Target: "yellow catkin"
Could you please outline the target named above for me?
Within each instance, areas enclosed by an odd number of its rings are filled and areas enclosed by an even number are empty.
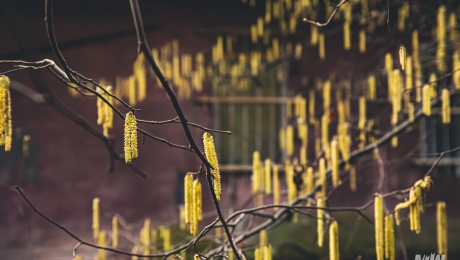
[[[449,22],[450,34],[449,39],[452,43],[456,43],[457,41],[457,24],[456,20],[457,20],[455,11],[451,11],[449,15]]]
[[[257,19],[257,36],[262,37],[264,34],[264,20],[262,16],[259,16]]]
[[[144,100],[146,98],[147,86],[147,72],[144,65],[144,56],[141,52],[135,61],[133,65],[133,70],[137,85],[138,93],[138,97],[137,97],[139,102]]]
[[[273,203],[276,204],[280,204],[280,191],[279,172],[279,168],[276,164],[273,168]],[[276,208],[275,209],[276,211]]]
[[[412,200],[410,200],[397,204],[394,211],[396,224],[399,226],[400,224],[400,218],[399,211],[402,209],[410,207],[415,201],[413,199],[415,198],[412,198]],[[412,228],[411,229],[412,231]]]
[[[102,98],[97,98],[97,114],[98,112],[97,124],[102,125],[103,127],[103,133],[107,138],[109,129],[112,128],[113,124],[113,111],[111,107],[107,103],[102,100]],[[113,93],[112,92],[112,86],[106,86],[108,87],[104,87],[105,91],[100,88],[98,88],[97,92],[101,94],[101,95],[108,103],[112,104],[113,102],[113,98],[109,94]],[[102,86],[104,82],[105,84],[105,80],[101,80],[100,86],[101,84]]]
[[[286,128],[286,153],[288,156],[292,156],[294,152],[294,130],[292,125],[288,125]]]
[[[253,25],[252,24],[250,29],[251,35],[251,39],[252,43],[255,43],[253,44],[257,43],[257,26],[258,25],[254,24]]]
[[[171,229],[167,227],[163,226],[161,226],[159,227],[160,231],[160,235],[163,240],[163,249],[164,251],[168,251],[171,250]]]
[[[268,244],[263,247],[263,259],[266,260],[271,260],[272,258],[271,249],[272,249],[270,244]]]
[[[339,185],[340,181],[340,176],[339,161],[339,157],[338,144],[336,138],[334,138],[331,142],[331,159],[332,177],[332,181],[333,187],[335,187]]]
[[[285,139],[286,135],[285,137],[285,132],[284,128],[281,128],[279,131],[279,146],[280,150],[284,151],[286,146],[285,143],[286,140]]]
[[[202,192],[201,183],[197,180],[195,180],[193,184],[194,185],[193,188],[195,205],[195,209],[198,221],[200,221],[203,219],[202,214]]]
[[[460,55],[458,51],[455,51],[452,57],[452,70],[453,68],[452,82],[454,83],[455,89],[460,89]]]
[[[315,25],[311,25],[310,28],[310,43],[312,46],[316,46],[318,43],[318,37],[319,39],[318,32],[318,27]]]
[[[138,250],[137,246],[134,246],[132,249],[131,253],[134,254],[138,254]],[[132,256],[131,260],[138,260],[138,257],[136,256]]]
[[[105,247],[106,247],[107,237],[107,235],[105,231],[101,231],[98,237],[98,246]],[[98,251],[98,255],[97,260],[106,260],[107,258],[107,251],[102,249],[99,249]]]
[[[184,197],[185,207],[185,223],[190,223],[192,219],[191,218],[191,217],[193,213],[193,177],[190,173],[185,176],[184,183],[184,191],[185,199]]]
[[[365,97],[360,97],[359,100],[359,117],[358,126],[360,129],[364,129],[366,122],[366,101]]]
[[[324,114],[321,119],[321,138],[322,144],[323,146],[327,146],[329,141],[329,121],[328,114]]]
[[[317,208],[318,206],[317,213],[317,224],[318,246],[321,247],[323,246],[324,234],[324,221],[323,216],[324,218],[324,211],[320,208],[324,208],[325,204],[325,203],[324,199],[317,199]]]
[[[141,242],[144,255],[145,254],[150,254],[151,235],[150,229],[151,223],[150,219],[145,219],[143,229],[142,227],[140,240]]]
[[[185,230],[186,226],[185,218],[186,218],[185,206],[183,203],[181,206],[180,204],[179,211],[180,227],[181,230]]]
[[[193,181],[193,198],[192,217],[190,225],[190,230],[192,235],[196,237],[198,230],[198,221],[202,220],[202,206],[201,189],[201,185],[199,181],[200,180],[197,180]]]
[[[344,22],[343,27],[343,33],[344,49],[346,50],[350,50],[351,46],[351,39],[350,26],[350,22]]]
[[[218,162],[214,144],[213,138],[210,134],[206,132],[203,136],[203,140],[205,153],[207,158],[209,162],[213,168],[211,172],[213,176],[213,186],[217,201],[220,201],[221,195],[221,179],[220,175]]]
[[[436,55],[436,59],[437,71],[440,72],[444,72],[446,69],[445,61],[446,51],[446,19],[445,15],[446,11],[446,7],[441,5],[438,9],[437,18],[437,26],[436,30],[437,34],[436,33],[438,44],[437,43]]]
[[[352,166],[349,171],[350,179],[350,190],[354,192],[355,192],[357,188],[357,184],[356,169],[354,166]]]
[[[326,163],[324,158],[321,158],[319,161],[319,177],[318,184],[321,185],[321,189],[316,193],[317,198],[325,198],[327,193],[327,187],[326,168]]]
[[[265,11],[265,15],[264,20],[266,24],[270,23],[272,16],[271,17],[272,11],[272,5],[271,0],[266,0]]]
[[[125,162],[128,164],[132,162],[132,160],[137,158],[138,156],[137,141],[137,124],[136,119],[133,113],[129,111],[126,115],[125,119],[124,134],[124,142]]]
[[[429,116],[431,115],[431,93],[430,86],[427,84],[425,84],[422,89],[422,110],[424,115]]]
[[[449,124],[451,120],[451,116],[450,99],[450,94],[448,89],[444,88],[442,91],[442,123],[445,124]]]
[[[82,256],[78,254],[76,254],[73,258],[73,260],[82,260]]]
[[[93,220],[92,224],[93,234],[94,241],[98,242],[98,238],[100,229],[100,218],[99,207],[100,199],[98,198],[94,198],[93,201],[92,210],[93,208]]]
[[[395,260],[395,254],[394,235],[393,218],[394,217],[390,214],[385,217],[385,258],[389,260]]]
[[[112,248],[117,248],[118,246],[118,217],[116,214],[112,219]]]
[[[273,54],[274,58],[278,58],[280,54],[279,47],[279,42],[278,38],[273,38],[272,43]]]
[[[415,111],[414,105],[413,103],[409,103],[408,106],[408,116],[409,122],[413,123],[415,120],[415,114],[414,109]]]
[[[260,155],[258,151],[254,151],[253,153],[252,168],[252,192],[255,193],[262,189],[262,187],[260,187],[260,183],[259,176],[258,172],[260,167]]]
[[[359,49],[360,53],[365,53],[366,51],[366,35],[365,30],[361,29],[359,32]]]
[[[287,165],[285,166],[286,180],[288,191],[288,202],[291,203],[296,199],[297,195],[297,188],[294,182],[294,165]]]
[[[331,104],[331,81],[329,80],[325,81],[325,82],[323,86],[323,100],[324,110],[326,111],[330,108]]]
[[[446,202],[438,202],[437,205],[437,241],[438,254],[443,255],[445,255],[447,260],[448,245],[447,226]]]
[[[422,192],[420,187],[415,187],[411,189],[411,194],[414,198],[415,203],[412,204],[411,207],[412,210],[410,218],[413,225],[412,231],[413,230],[418,234],[419,234],[421,230],[420,215],[422,209],[420,208],[424,205],[420,205],[422,201]]]
[[[379,260],[383,260],[384,258],[384,232],[383,219],[384,221],[383,214],[383,202],[382,198],[380,194],[376,194],[374,200],[374,207],[375,229],[376,251],[376,259]]]
[[[136,105],[136,79],[134,75],[132,75],[127,79],[128,87],[128,103],[133,106]]]
[[[375,100],[376,98],[376,79],[374,74],[371,74],[368,78],[368,89],[367,93],[368,97],[367,98],[371,100]]]
[[[400,45],[399,50],[399,57],[400,63],[402,70],[405,70],[406,56],[406,47],[405,49],[404,45]]]
[[[254,260],[263,260],[263,257],[262,253],[261,248],[256,248],[254,252]]]
[[[295,52],[294,56],[296,60],[300,60],[302,56],[302,45],[301,43],[297,43],[295,46]]]
[[[411,56],[407,56],[405,64],[405,88],[409,90],[411,90],[413,87],[413,79],[412,58]],[[410,97],[410,91],[406,91],[408,97]],[[408,101],[410,100],[405,100]]]
[[[0,146],[5,146],[5,151],[11,151],[12,135],[12,130],[11,109],[11,100],[9,88],[10,84],[10,81],[8,77],[0,75]]]
[[[261,248],[268,244],[268,238],[267,231],[266,229],[262,229],[259,233],[259,245]]]
[[[265,192],[267,195],[271,195],[272,194],[271,179],[272,181],[271,172],[271,163],[270,159],[266,159],[265,161],[264,170],[265,181],[264,184],[265,188]]]
[[[314,172],[312,167],[308,167],[306,173],[306,191],[305,189],[306,194],[311,194],[309,193],[313,192],[314,186],[315,185],[314,180]]]
[[[24,158],[27,158],[29,155],[29,146],[31,137],[29,135],[25,135],[23,138],[23,154]]]
[[[334,220],[330,225],[329,230],[329,259],[332,260],[338,260],[340,259],[339,246],[338,224],[336,220]]]
[[[306,144],[302,144],[300,150],[300,162],[302,165],[306,165],[308,160],[307,156],[308,146]]]
[[[318,35],[319,49],[319,56],[321,60],[325,60],[326,56],[325,47],[325,42],[324,35],[323,33],[319,33]]]

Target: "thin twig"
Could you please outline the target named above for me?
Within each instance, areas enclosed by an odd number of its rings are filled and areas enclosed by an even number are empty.
[[[172,119],[161,121],[151,121],[139,119],[137,119],[135,120],[139,123],[151,124],[155,124],[159,125],[173,123],[181,123],[179,118],[177,117]],[[187,122],[188,125],[201,129],[208,132],[224,133],[225,134],[231,135],[232,133],[231,131],[221,130],[219,130],[207,128],[198,124],[190,122]]]
[[[317,26],[319,27],[323,27],[329,24],[332,19],[336,13],[342,5],[349,1],[350,0],[342,0],[338,5],[330,4],[330,5],[335,7],[334,11],[333,11],[328,19],[325,23],[320,23],[316,21],[310,20],[306,18],[303,18],[303,21]]]

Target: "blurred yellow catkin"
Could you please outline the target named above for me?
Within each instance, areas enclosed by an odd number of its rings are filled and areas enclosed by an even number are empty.
[[[116,214],[112,219],[112,248],[117,248],[118,246],[118,217]]]
[[[445,124],[449,124],[451,120],[451,116],[450,97],[449,89],[445,88],[442,90],[442,97],[441,95],[442,103],[442,123]]]
[[[97,245],[101,247],[106,247],[107,237],[107,235],[105,231],[101,231],[99,234],[98,238]],[[98,249],[98,253],[97,260],[106,260],[107,258],[107,251],[103,249]]]
[[[340,176],[339,161],[340,161],[338,147],[337,138],[334,138],[331,142],[331,166],[330,166],[332,169],[332,181],[333,187],[335,187],[339,185],[340,180]]]
[[[366,51],[366,34],[365,30],[361,29],[359,32],[359,49],[360,53],[365,53]]]
[[[317,199],[317,208],[318,206],[317,213],[317,226],[318,246],[321,247],[323,246],[324,234],[324,221],[323,216],[324,218],[324,212],[322,208],[325,206],[324,199]]]
[[[329,255],[330,255],[329,259],[332,260],[339,260],[340,258],[339,248],[338,225],[337,221],[334,220],[330,225],[329,230]]]
[[[97,242],[98,240],[99,233],[100,227],[100,218],[99,207],[100,199],[98,198],[94,198],[93,201],[92,210],[93,208],[93,222],[92,220],[93,235],[94,241]]]
[[[272,182],[271,169],[271,163],[270,159],[266,158],[265,161],[264,170],[265,180],[264,185],[265,183],[265,192],[267,195],[271,195],[272,193],[272,185],[271,180]]]

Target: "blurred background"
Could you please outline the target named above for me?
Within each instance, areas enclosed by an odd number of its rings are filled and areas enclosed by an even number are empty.
[[[392,105],[388,101],[387,76],[384,64],[386,52],[391,54],[395,68],[399,68],[398,44],[386,27],[387,3],[379,0],[351,1],[343,6],[328,26],[315,28],[301,18],[325,21],[333,9],[326,0],[308,1],[171,0],[167,1],[140,1],[147,39],[163,70],[171,82],[189,121],[211,128],[232,131],[232,135],[214,134],[224,187],[221,205],[226,216],[242,205],[251,197],[252,153],[259,150],[262,159],[269,158],[276,164],[283,164],[287,158],[298,162],[303,156],[313,167],[322,151],[319,122],[326,113],[330,121],[329,141],[336,135],[339,114],[338,100],[348,101],[348,120],[352,151],[381,137],[393,128],[391,121]],[[86,240],[92,241],[91,217],[93,197],[101,198],[101,228],[110,230],[112,217],[119,213],[124,233],[121,243],[128,252],[146,218],[150,218],[153,227],[168,226],[182,234],[173,241],[178,244],[188,237],[179,230],[179,209],[183,202],[183,179],[186,173],[199,171],[200,162],[196,155],[151,139],[139,137],[139,157],[133,163],[148,174],[144,179],[116,160],[113,173],[108,171],[110,156],[104,143],[50,104],[40,104],[12,89],[13,147],[10,152],[0,152],[0,259],[71,259],[72,249],[77,243],[62,231],[46,222],[30,209],[15,190],[13,185],[19,185],[38,210]],[[54,3],[55,32],[60,48],[70,68],[102,84],[114,86],[114,93],[142,111],[136,113],[137,118],[158,121],[173,119],[176,115],[168,98],[148,66],[137,54],[137,39],[128,1],[79,1],[61,0]],[[343,170],[342,185],[332,191],[328,199],[329,206],[360,206],[371,200],[378,187],[379,169],[384,168],[383,193],[410,187],[426,173],[441,152],[460,146],[460,119],[456,94],[452,95],[452,120],[449,125],[441,124],[441,108],[434,108],[432,117],[423,117],[400,133],[397,148],[388,142],[379,149],[381,163],[369,152],[354,159],[352,163],[357,173],[357,191],[349,190],[348,170]],[[399,42],[405,45],[409,56],[413,53],[412,31],[418,30],[420,46],[421,83],[428,83],[433,72],[438,79],[436,91],[452,86],[453,54],[458,48],[456,40],[447,41],[444,59],[447,69],[436,71],[437,11],[442,4],[446,6],[446,17],[459,12],[459,2],[447,1],[390,1],[390,26]],[[449,225],[449,259],[460,259],[460,235],[459,208],[455,205],[459,198],[460,152],[446,155],[432,174],[434,186],[426,196],[427,210],[422,216],[422,230],[420,234],[409,231],[409,224],[405,221],[396,240],[397,259],[403,259],[402,247],[406,248],[408,260],[416,254],[436,253],[436,201],[446,201]],[[45,27],[44,1],[19,0],[0,2],[0,60],[57,60],[51,50]],[[316,220],[301,216],[297,221],[286,221],[269,232],[269,241],[273,245],[275,259],[328,259],[327,247],[316,247]],[[97,125],[96,98],[82,96],[72,91],[46,70],[26,70],[8,74],[13,84],[42,93],[45,86],[57,100],[102,132],[102,127]],[[333,214],[339,221],[342,259],[375,259],[373,226],[353,214]],[[159,125],[139,124],[141,128],[156,136],[181,145],[188,145],[180,123]],[[373,120],[373,126],[367,127],[365,141],[360,140],[359,113],[359,98],[368,95],[368,78],[372,73],[376,80],[376,98],[367,100],[367,120]],[[205,181],[202,177],[204,219],[201,227],[215,219],[214,207]],[[137,63],[146,70],[147,89],[130,92],[129,79],[138,72]],[[288,151],[284,133],[289,126],[296,126],[308,121],[305,141],[296,127],[293,152]],[[115,151],[123,152],[123,121],[115,115],[110,135],[115,139]],[[322,88],[328,79],[332,84],[331,108],[323,109]],[[296,112],[292,103],[296,94],[308,101],[304,112]],[[458,30],[456,17],[445,21],[448,35]],[[324,35],[325,58],[319,53],[320,45],[311,40],[319,35]],[[401,196],[385,200],[388,210],[403,200]],[[344,49],[344,30],[349,30],[352,46]],[[190,128],[200,147],[203,130]],[[174,57],[180,57],[180,76],[174,75]],[[85,259],[91,259],[96,250],[81,247]],[[360,30],[365,32],[365,51],[360,46]],[[249,247],[257,241],[250,240],[238,246]],[[399,123],[408,118],[404,110],[399,116]],[[0,65],[0,72],[8,71],[12,66]],[[117,106],[124,114],[129,111],[118,102]],[[110,255],[109,259],[129,259],[122,256]],[[234,67],[238,62],[246,64],[244,69]],[[310,109],[310,92],[316,101]],[[410,98],[417,105],[415,89]],[[267,196],[265,202],[272,203],[271,197]],[[262,18],[262,34],[258,24]],[[24,136],[31,137],[25,145]],[[372,206],[367,213],[372,216]]]

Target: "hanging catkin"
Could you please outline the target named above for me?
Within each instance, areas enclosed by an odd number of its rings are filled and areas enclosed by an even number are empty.
[[[272,181],[271,172],[271,163],[270,159],[267,158],[265,161],[264,170],[264,174],[265,180],[264,184],[265,188],[265,192],[267,195],[271,195],[272,194],[271,179]]]
[[[339,185],[340,179],[339,159],[339,155],[337,139],[338,138],[334,138],[331,142],[331,166],[330,166],[332,169],[332,181],[333,187],[335,187]]]
[[[5,146],[5,151],[11,151],[12,135],[12,130],[11,109],[11,101],[9,88],[10,84],[9,78],[5,76],[0,75],[0,146]]]
[[[393,220],[393,216],[390,214],[385,217],[385,258],[389,260],[395,260],[395,256],[394,233]]]
[[[374,213],[375,229],[376,251],[376,259],[379,260],[383,260],[384,258],[384,232],[383,227],[384,229],[383,222],[384,218],[383,217],[383,204],[382,197],[380,194],[376,194],[374,200]]]
[[[442,255],[446,255],[446,260],[447,258],[448,247],[447,232],[447,222],[446,207],[446,203],[444,202],[438,202],[437,205],[437,240],[438,254]]]
[[[324,157],[319,160],[319,177],[318,184],[321,185],[321,189],[316,193],[317,198],[325,198],[326,196],[327,183],[326,172],[326,165]]]
[[[442,91],[442,98],[441,96],[442,102],[442,123],[445,124],[449,124],[451,120],[451,116],[450,99],[450,94],[448,89],[446,88],[445,87]]]
[[[337,221],[334,220],[330,225],[329,230],[329,255],[330,255],[329,259],[332,260],[338,260],[340,259],[339,248],[339,240],[338,229],[338,225]]]
[[[210,134],[206,132],[203,136],[203,140],[205,153],[207,158],[213,169],[211,169],[211,173],[213,177],[213,186],[217,201],[220,201],[221,193],[221,180],[218,162],[214,144],[213,138]]]
[[[93,237],[95,242],[99,241],[98,240],[99,233],[100,227],[100,221],[99,204],[100,200],[99,198],[95,198],[94,197],[92,206],[93,218],[92,224],[93,232]]]
[[[324,234],[324,220],[323,218],[324,214],[324,210],[322,209],[325,206],[324,199],[317,199],[317,208],[318,206],[317,213],[317,224],[318,246],[321,247],[323,246]]]
[[[185,176],[184,183],[184,191],[185,199],[184,197],[185,205],[185,223],[191,223],[192,219],[193,211],[193,177],[190,173]]]
[[[323,33],[319,33],[318,37],[319,47],[319,56],[321,60],[325,60],[326,56],[325,47],[325,42],[324,35]]]
[[[126,164],[128,164],[138,157],[137,142],[137,124],[136,119],[133,113],[129,111],[126,115],[125,119],[124,134],[124,144],[125,160]]]
[[[114,249],[118,247],[118,217],[116,214],[112,219],[112,248],[114,248]]]

